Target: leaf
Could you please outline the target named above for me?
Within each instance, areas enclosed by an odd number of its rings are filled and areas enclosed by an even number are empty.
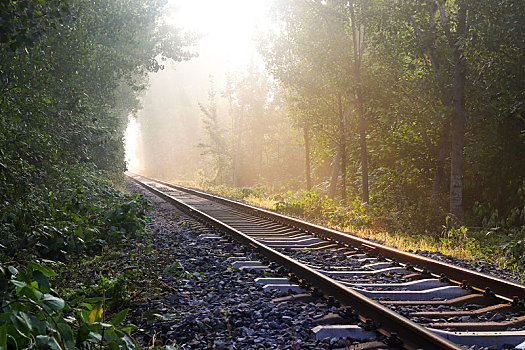
[[[99,303],[105,300],[105,298],[103,297],[91,297],[93,298],[88,298],[84,299],[84,302],[89,303]]]
[[[45,274],[42,272],[38,270],[34,270],[36,271],[33,271],[33,279],[39,283],[39,284],[47,287],[50,288],[50,285],[48,280]]]
[[[51,337],[42,335],[37,335],[35,339],[36,339],[36,342],[37,348],[46,348]]]
[[[6,324],[2,324],[4,325],[0,326],[0,348],[3,349],[7,349],[7,328]]]
[[[62,350],[62,348],[55,337],[50,337],[47,346],[52,350]]]
[[[117,326],[123,322],[129,310],[129,308],[125,309],[116,314],[112,320],[109,323],[114,326]]]
[[[92,304],[84,303],[80,303],[82,304],[78,304],[80,305],[78,306],[85,307],[90,311],[93,309],[93,305]]]
[[[24,287],[28,285],[24,282],[19,281],[15,280],[10,281],[17,287],[23,288]]]
[[[91,324],[95,322],[96,321],[100,320],[103,312],[102,304],[98,303],[89,314],[89,316],[88,323]]]
[[[64,308],[65,304],[64,300],[47,293],[43,296],[42,300],[43,304],[56,311],[60,310]]]
[[[16,314],[12,314],[10,318],[13,325],[16,327],[17,331],[25,337],[28,337],[30,334],[30,327],[27,323],[25,319]]]
[[[67,349],[73,349],[75,348],[74,343],[73,333],[69,325],[65,323],[61,322],[62,323],[58,323],[58,329],[61,337],[66,348]]]
[[[88,327],[85,324],[81,326],[77,333],[77,336],[75,345],[77,348],[81,348],[81,344],[86,340],[87,340],[90,332]],[[87,310],[82,310],[85,311]]]
[[[15,275],[19,272],[18,271],[15,267],[11,266],[8,266],[8,270],[12,273],[11,274]]]
[[[38,264],[32,261],[30,261],[27,265],[35,270],[39,271],[45,275],[47,277],[49,277],[56,276],[56,272],[50,268],[46,266]]]
[[[129,324],[122,328],[121,329],[121,330],[129,335],[130,334],[134,331],[138,329],[139,329],[139,327],[131,324]]]

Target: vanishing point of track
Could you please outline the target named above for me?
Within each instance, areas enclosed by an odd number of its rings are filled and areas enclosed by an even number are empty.
[[[461,349],[459,345],[447,339],[443,335],[457,342],[483,336],[507,335],[509,339],[525,339],[525,332],[518,329],[525,327],[525,316],[521,314],[506,323],[487,322],[448,324],[433,323],[432,330],[408,319],[385,305],[435,305],[442,304],[459,305],[469,303],[484,305],[490,310],[522,310],[525,297],[525,286],[481,273],[392,248],[351,235],[257,208],[227,199],[162,181],[131,174],[131,179],[153,193],[174,205],[257,251],[271,261],[286,268],[295,280],[301,279],[303,287],[307,285],[353,310],[361,320],[373,320],[378,331],[388,337],[399,338],[406,349]],[[365,271],[328,271],[292,257],[286,252],[301,250],[337,250],[346,254],[349,258],[356,257],[375,263],[366,265]],[[371,276],[381,273],[395,273],[400,271],[417,276],[412,283],[393,283],[389,286],[399,287],[405,292],[396,292],[384,284],[369,285],[343,282],[345,276]],[[462,337],[451,332],[435,330],[447,327],[470,331],[470,337]],[[433,319],[447,314],[432,312],[417,313]],[[422,297],[425,292],[421,286],[427,282],[434,292]],[[436,300],[425,300],[437,295]],[[372,290],[379,286],[379,291]]]

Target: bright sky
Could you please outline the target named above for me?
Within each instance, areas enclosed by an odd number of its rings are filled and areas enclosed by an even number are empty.
[[[218,87],[224,84],[226,74],[244,71],[252,60],[260,64],[262,62],[257,53],[255,38],[270,28],[270,22],[267,17],[267,13],[270,0],[169,0],[166,13],[168,22],[185,31],[196,33],[201,37],[194,47],[200,56],[187,62],[175,63],[175,69],[179,72],[187,72],[185,79],[191,79],[191,84],[198,86],[205,86],[212,74]],[[134,119],[131,117],[125,135],[126,160],[130,171],[140,171],[140,165],[137,156],[137,141],[140,132],[139,127]],[[208,88],[204,87],[201,96],[206,96]],[[195,96],[195,107],[197,108],[197,99],[202,97]],[[169,64],[165,69],[173,69]]]
[[[247,65],[252,56],[256,54],[256,45],[253,39],[261,32],[263,32],[270,26],[266,16],[270,1],[266,0],[169,0],[168,8],[175,10],[170,17],[174,25],[199,34],[203,36],[196,46],[196,50],[203,59],[213,57],[218,63],[227,64],[229,70],[235,70]]]

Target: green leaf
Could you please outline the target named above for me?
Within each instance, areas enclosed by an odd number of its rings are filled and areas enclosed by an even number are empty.
[[[50,338],[47,345],[48,345],[49,349],[54,350],[63,350],[60,345],[54,337],[50,337]]]
[[[119,350],[120,348],[117,343],[113,342],[111,342],[108,344],[110,349],[113,350]]]
[[[38,348],[46,348],[48,344],[50,337],[48,336],[41,335],[37,335],[35,339],[36,339],[36,344]]]
[[[50,268],[49,267],[38,264],[32,261],[30,261],[27,265],[35,270],[39,271],[45,275],[47,277],[49,277],[56,276],[56,272]]]
[[[88,298],[84,299],[84,302],[89,303],[99,303],[105,300],[105,298],[103,297],[91,297],[93,298]]]
[[[62,323],[58,323],[58,329],[66,349],[73,349],[75,348],[74,343],[73,333],[69,325],[65,323],[61,322]]]
[[[23,288],[24,287],[28,285],[24,282],[19,281],[15,280],[10,281],[17,287]]]
[[[85,307],[89,310],[91,311],[93,309],[93,305],[91,304],[86,303],[82,303],[78,305],[81,307]]]
[[[33,271],[33,279],[39,283],[39,284],[47,287],[50,288],[50,285],[48,280],[45,274],[42,272],[38,270],[34,270],[36,271]]]
[[[32,300],[36,302],[38,302],[42,299],[43,293],[42,293],[34,288],[27,286],[24,286],[20,292],[20,295],[23,295]]]
[[[15,267],[11,266],[8,266],[8,270],[12,273],[11,274],[15,275],[19,272],[18,271]]]
[[[130,334],[134,331],[138,329],[139,329],[139,327],[135,325],[131,324],[129,324],[124,327],[121,328],[121,330],[129,335]]]
[[[76,343],[75,344],[76,348],[81,348],[81,344],[86,340],[87,340],[90,332],[88,326],[86,326],[85,324],[81,326],[77,333]],[[87,310],[82,310],[85,311]]]
[[[2,324],[4,325],[0,326],[0,349],[5,350],[3,349],[7,349],[7,328],[6,324]]]
[[[50,294],[44,294],[43,298],[42,299],[43,304],[56,311],[58,311],[64,308],[65,303],[63,299],[54,296]]]
[[[83,322],[88,323],[89,323],[89,315],[91,310],[87,310],[83,309],[81,310],[80,311],[80,315]]]
[[[129,308],[125,309],[116,314],[112,320],[109,323],[114,326],[117,326],[123,322],[129,310]]]
[[[25,319],[16,314],[12,314],[10,318],[12,323],[16,328],[19,333],[25,337],[28,337],[30,334],[30,327],[27,323]]]

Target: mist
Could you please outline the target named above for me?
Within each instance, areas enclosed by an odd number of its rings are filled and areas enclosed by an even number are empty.
[[[270,22],[266,16],[267,2],[224,1],[219,4],[213,1],[172,1],[166,13],[167,19],[197,39],[192,49],[198,56],[184,62],[166,62],[163,70],[149,75],[149,84],[141,99],[141,108],[135,117],[131,117],[126,136],[127,165],[130,171],[158,178],[186,183],[200,182],[214,184],[254,185],[273,179],[284,179],[294,177],[300,170],[301,166],[298,157],[284,163],[284,155],[301,154],[299,139],[285,115],[284,101],[278,92],[278,87],[266,71],[261,57],[257,50],[258,40],[268,28]]]

